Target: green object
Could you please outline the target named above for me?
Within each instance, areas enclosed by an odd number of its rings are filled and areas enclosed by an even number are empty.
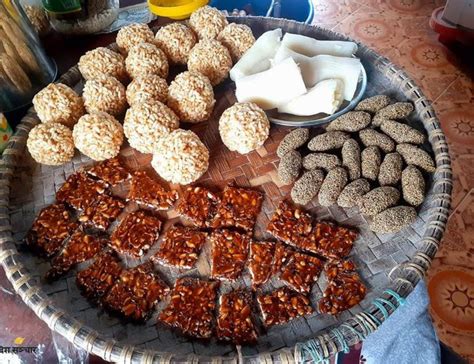
[[[82,4],[80,0],[42,0],[43,7],[51,14],[56,14],[61,15],[74,13],[82,11]]]

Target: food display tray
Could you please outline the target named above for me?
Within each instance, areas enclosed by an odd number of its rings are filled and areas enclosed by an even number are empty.
[[[351,255],[368,289],[368,294],[360,304],[336,316],[317,313],[268,330],[260,336],[256,345],[237,347],[212,340],[207,342],[189,339],[156,324],[156,318],[161,308],[143,325],[128,323],[110,315],[81,296],[75,282],[76,269],[54,283],[45,283],[44,275],[50,265],[23,248],[22,240],[40,210],[54,201],[55,194],[68,176],[93,162],[78,152],[71,163],[57,167],[42,166],[34,162],[26,150],[26,141],[29,130],[40,121],[32,108],[22,121],[4,153],[0,166],[0,260],[15,290],[32,310],[54,330],[78,346],[109,361],[131,363],[207,362],[211,363],[270,363],[307,362],[328,357],[362,340],[379,326],[404,300],[427,271],[440,243],[447,222],[452,188],[452,176],[447,144],[431,103],[406,73],[361,43],[357,55],[364,65],[368,81],[365,96],[387,94],[396,100],[413,102],[415,111],[407,122],[413,125],[423,126],[428,136],[426,146],[436,159],[436,171],[427,184],[427,197],[419,208],[416,222],[396,234],[379,235],[371,232],[365,219],[356,209],[343,209],[336,206],[322,207],[314,201],[305,207],[319,220],[330,220],[359,229],[359,235]],[[270,136],[263,147],[246,155],[230,152],[221,142],[218,131],[218,119],[222,112],[235,102],[233,82],[228,81],[215,88],[217,102],[210,121],[191,126],[211,152],[209,169],[197,184],[222,189],[229,181],[261,191],[265,195],[262,211],[257,221],[255,234],[257,238],[266,238],[265,227],[280,201],[289,195],[290,186],[284,186],[278,181],[276,148],[290,128],[272,125]],[[250,25],[256,37],[266,31],[280,27],[283,31],[301,34],[320,39],[349,40],[344,36],[326,29],[286,20],[255,17],[230,17],[229,21]],[[141,154],[125,144],[120,155],[130,169],[150,169],[151,156]],[[63,75],[60,81],[79,90],[83,82],[76,65]],[[313,304],[320,299],[326,283],[322,277],[314,287],[310,296]],[[186,274],[205,275],[209,268],[205,257],[199,263],[197,268]],[[160,272],[170,284],[177,278],[177,272],[158,266]],[[175,210],[162,214],[168,225],[179,220]],[[248,275],[234,285],[249,285]],[[139,260],[126,259],[125,264],[135,266]],[[141,261],[157,251],[155,246]]]

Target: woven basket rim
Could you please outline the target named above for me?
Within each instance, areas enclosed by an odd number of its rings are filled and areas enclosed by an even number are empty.
[[[187,359],[194,361],[231,363],[254,359],[263,359],[270,362],[276,361],[305,362],[314,358],[315,353],[322,360],[361,341],[393,313],[425,275],[438,248],[447,222],[451,202],[452,182],[451,163],[446,140],[431,104],[406,73],[386,59],[362,44],[354,41],[368,53],[372,53],[382,65],[386,67],[393,79],[403,80],[403,91],[414,95],[414,103],[420,118],[427,132],[436,160],[436,169],[433,188],[437,200],[427,221],[421,246],[409,261],[398,265],[389,273],[392,283],[377,300],[365,311],[352,316],[337,328],[321,330],[318,335],[306,342],[297,344],[292,348],[279,349],[275,351],[242,357],[238,348],[234,356],[218,357],[191,357]],[[24,302],[53,330],[64,336],[75,345],[108,361],[131,363],[171,362],[174,354],[150,350],[146,350],[130,345],[123,345],[115,340],[108,338],[80,322],[56,306],[42,290],[40,285],[22,264],[12,234],[9,211],[10,185],[17,163],[16,155],[24,150],[29,130],[38,122],[33,106],[18,126],[7,147],[0,162],[0,261],[5,270],[7,277]],[[263,21],[289,25],[300,23],[290,20],[259,17],[227,17],[235,23]],[[81,77],[76,64],[64,74],[58,81],[74,86]],[[348,36],[313,25],[304,25],[326,33],[331,38],[355,41]],[[305,356],[308,352],[313,356]],[[115,47],[114,43],[108,46]]]

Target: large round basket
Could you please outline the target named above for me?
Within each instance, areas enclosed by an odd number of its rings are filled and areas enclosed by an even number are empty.
[[[343,224],[357,227],[361,232],[351,255],[368,289],[368,294],[361,303],[336,317],[317,313],[268,330],[261,335],[256,345],[239,347],[213,341],[203,342],[188,339],[156,324],[156,314],[143,325],[132,325],[110,316],[81,296],[75,284],[75,270],[54,283],[45,283],[43,278],[49,264],[22,249],[22,240],[39,210],[54,201],[54,195],[67,176],[92,161],[78,153],[71,163],[58,167],[41,166],[33,162],[25,148],[28,131],[39,122],[33,108],[22,121],[4,153],[0,166],[0,260],[15,290],[29,307],[54,330],[76,345],[109,361],[131,363],[196,362],[230,363],[241,362],[257,363],[318,361],[328,357],[362,340],[386,320],[403,302],[426,272],[438,248],[447,222],[452,186],[452,176],[447,144],[432,106],[420,89],[404,72],[385,59],[363,45],[359,45],[357,56],[362,60],[368,75],[367,96],[384,93],[398,100],[411,100],[416,110],[407,122],[424,128],[429,138],[425,146],[436,158],[436,171],[427,184],[428,191],[426,200],[419,209],[416,222],[397,234],[376,235],[369,230],[367,222],[356,209],[324,208],[314,203],[306,207],[319,219],[331,219]],[[266,193],[261,215],[257,221],[256,238],[264,238],[264,229],[278,202],[288,194],[289,187],[280,185],[276,176],[277,157],[275,150],[288,128],[272,126],[271,136],[262,148],[247,155],[238,155],[226,149],[218,136],[217,121],[223,110],[235,102],[232,85],[229,81],[215,89],[217,102],[214,114],[209,121],[191,128],[200,136],[211,152],[210,169],[199,183],[222,186],[229,180],[233,180],[239,185],[250,186]],[[348,39],[342,35],[320,28],[290,21],[255,17],[229,18],[230,21],[248,24],[257,36],[265,31],[279,27],[288,32],[303,34],[319,39]],[[125,146],[121,154],[130,168],[149,168],[150,157]],[[82,80],[77,67],[73,67],[59,80],[80,90]],[[326,282],[321,278],[312,290],[311,298],[314,303],[321,297]],[[161,268],[156,268],[172,282],[176,274]],[[166,217],[173,222],[179,218],[171,211]],[[133,265],[136,261],[125,259],[124,264]],[[249,284],[245,276],[239,284]]]

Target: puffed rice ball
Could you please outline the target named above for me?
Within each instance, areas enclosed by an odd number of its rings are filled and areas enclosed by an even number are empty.
[[[159,48],[153,44],[149,43],[141,43],[131,48],[125,62],[127,72],[132,79],[142,75],[154,74],[164,78],[168,77],[169,66],[166,54]]]
[[[197,38],[193,31],[185,25],[181,23],[171,23],[159,29],[155,37],[155,42],[165,53],[170,63],[177,64],[181,64],[186,65],[190,51],[195,45],[197,41]]]
[[[74,155],[74,145],[72,131],[67,127],[59,123],[43,123],[35,126],[29,133],[27,141],[27,147],[31,155],[36,162],[47,165],[61,165],[70,161]]]
[[[166,103],[168,96],[168,86],[166,80],[156,75],[143,75],[135,78],[127,87],[126,92],[127,101],[129,105],[139,104],[149,102],[158,101]]]
[[[74,143],[77,149],[90,158],[96,161],[100,161],[113,158],[119,154],[121,146],[123,142],[123,129],[121,124],[112,116],[103,112],[87,114],[80,118],[78,122],[74,127],[73,132]]]
[[[209,151],[203,143],[195,133],[189,130],[178,129],[157,141],[151,165],[161,177],[170,182],[185,185],[193,182],[200,178],[207,170],[209,165]]]
[[[234,62],[237,62],[243,55],[255,42],[255,38],[252,32],[251,28],[246,25],[242,24],[230,23],[224,28],[222,32],[218,35],[217,40],[221,42],[229,51]]]
[[[83,97],[85,106],[88,113],[105,112],[113,116],[117,116],[123,113],[127,107],[126,92],[125,87],[116,78],[108,76],[103,76],[98,78],[86,81],[83,91]]]
[[[228,23],[226,17],[217,9],[209,6],[205,6],[198,9],[192,13],[190,18],[189,23],[191,27],[195,32],[198,35],[199,39],[215,39],[218,35],[225,27]]]
[[[237,103],[224,111],[219,121],[219,133],[224,144],[232,151],[236,151],[241,154],[245,154],[262,146],[269,135],[270,125],[269,121],[264,111],[257,105],[253,103]]]
[[[107,48],[103,47],[99,47],[95,49],[87,52],[79,59],[78,67],[83,77],[87,80],[96,78],[105,75],[114,77],[123,82],[127,82],[128,76],[125,67],[125,62],[122,55]]]
[[[122,54],[127,54],[132,47],[138,44],[146,42],[147,43],[154,43],[154,35],[151,29],[145,24],[139,24],[137,23],[128,25],[120,29],[116,37],[116,42]]]
[[[156,144],[160,138],[168,134],[179,127],[179,119],[171,109],[159,101],[140,104],[136,104],[127,111],[124,121],[124,131],[130,145],[134,148],[143,153],[152,153],[156,148]]]
[[[52,123],[50,122],[60,123],[69,127],[72,127],[85,112],[83,100],[73,89],[61,83],[51,83],[35,95],[33,99],[33,104],[40,120],[44,123]]]
[[[200,40],[191,51],[188,61],[188,70],[191,71],[198,72],[208,77],[214,87],[215,86],[227,78],[229,72],[232,67],[232,60],[229,52],[226,47],[216,40]]]
[[[169,89],[168,102],[168,106],[173,109],[182,121],[196,123],[207,120],[210,116],[213,110],[215,103],[213,88],[208,78],[199,73],[186,71],[178,75],[171,83]]]

